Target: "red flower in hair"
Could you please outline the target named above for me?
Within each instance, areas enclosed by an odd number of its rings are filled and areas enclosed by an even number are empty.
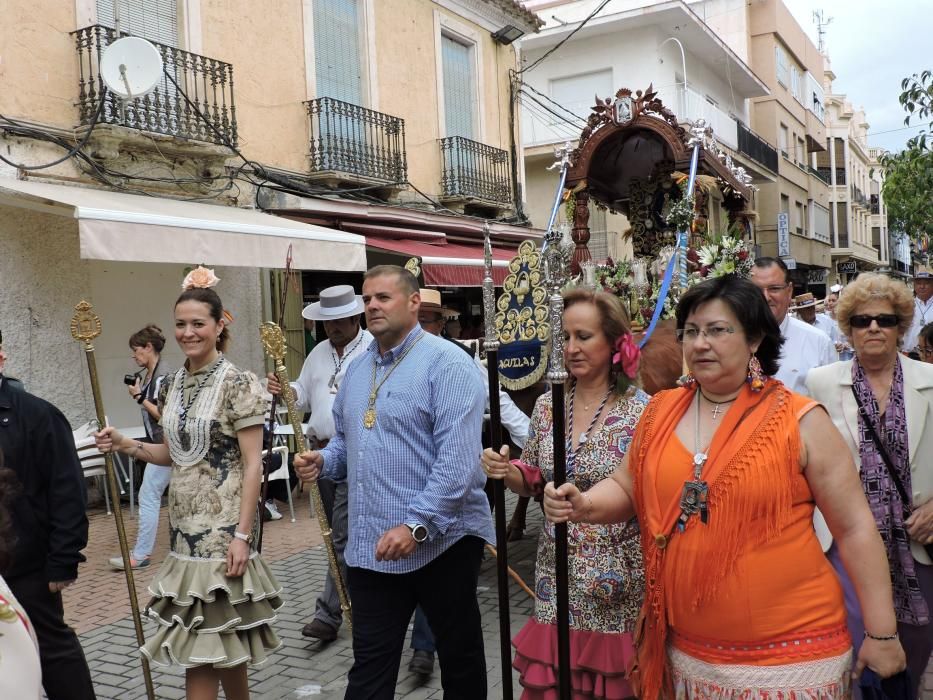
[[[629,380],[633,380],[637,378],[641,353],[639,348],[634,341],[631,333],[626,333],[618,337],[614,346],[616,351],[612,357],[612,363],[620,368],[622,372]]]

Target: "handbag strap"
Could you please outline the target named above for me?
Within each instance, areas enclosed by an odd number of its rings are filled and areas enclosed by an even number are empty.
[[[854,384],[851,389],[859,410],[883,461],[888,470],[889,475],[893,481],[900,497],[903,507],[905,520],[910,514],[912,500],[907,497],[906,491],[897,473],[890,457],[876,430],[874,425],[864,406],[860,400]]]

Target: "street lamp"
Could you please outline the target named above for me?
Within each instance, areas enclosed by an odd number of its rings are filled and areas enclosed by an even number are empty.
[[[524,31],[512,25],[506,25],[491,35],[493,40],[503,45],[509,45],[517,39],[524,35]]]

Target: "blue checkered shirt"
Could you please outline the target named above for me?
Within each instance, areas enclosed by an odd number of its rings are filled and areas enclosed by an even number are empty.
[[[398,346],[380,356],[377,340],[349,366],[333,406],[336,433],[322,452],[324,459],[323,477],[348,482],[349,536],[345,551],[346,565],[389,573],[404,573],[420,569],[466,535],[476,535],[492,543],[494,536],[490,510],[483,488],[485,481],[480,462],[482,421],[485,403],[484,387],[471,358],[453,343],[426,333],[417,325]],[[395,561],[376,561],[375,546],[385,532],[402,524],[422,524],[428,529],[428,538],[408,558]],[[361,423],[368,404],[375,362],[377,385],[392,363],[421,337],[382,385],[377,395],[375,427],[368,429]]]

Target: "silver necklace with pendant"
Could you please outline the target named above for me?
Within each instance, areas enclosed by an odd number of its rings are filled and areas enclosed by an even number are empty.
[[[568,415],[569,424],[567,448],[567,475],[572,476],[577,450],[581,449],[588,442],[589,437],[595,426],[612,392],[611,385],[591,420],[586,430],[579,435],[578,440],[578,448],[574,450],[572,437],[574,421],[574,404],[576,383],[574,383],[570,395]]]
[[[695,410],[695,452],[693,458],[693,480],[685,481],[680,502],[681,512],[676,524],[678,531],[683,532],[689,519],[695,514],[699,514],[701,522],[706,524],[709,518],[708,505],[708,497],[709,487],[706,481],[701,478],[703,468],[708,460],[708,454],[700,449],[700,391],[698,388]]]
[[[359,333],[360,337],[350,348],[345,349],[343,355],[338,358],[337,354],[332,344],[331,350],[332,356],[332,360],[334,364],[334,371],[328,382],[328,386],[330,394],[336,395],[338,391],[339,385],[336,380],[337,376],[340,372],[343,363],[350,355],[363,338],[362,333]]]
[[[726,401],[718,402],[713,401],[704,395],[703,398],[713,406],[711,413],[714,421],[716,421],[720,415],[724,415],[728,409],[723,409],[722,407],[733,403],[736,399],[734,398]],[[698,389],[698,394],[701,393]]]

